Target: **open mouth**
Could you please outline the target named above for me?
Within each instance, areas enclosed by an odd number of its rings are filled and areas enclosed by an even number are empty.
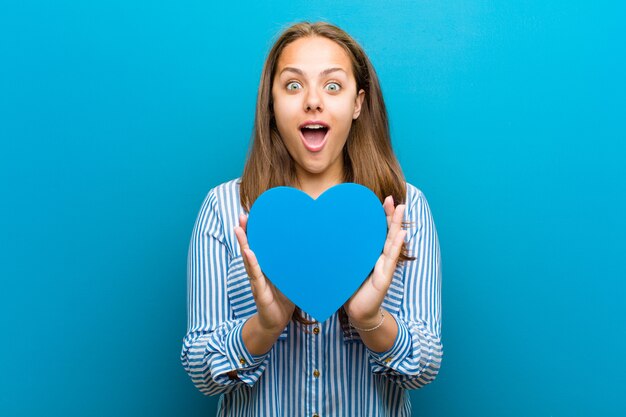
[[[303,143],[306,149],[312,152],[318,152],[324,147],[329,129],[328,127],[320,124],[311,124],[300,127],[300,130]]]

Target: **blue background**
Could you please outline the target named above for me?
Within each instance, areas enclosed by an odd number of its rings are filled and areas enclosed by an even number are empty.
[[[240,175],[248,145],[261,65],[275,35],[291,21],[327,19],[341,26],[361,42],[379,72],[390,114],[394,145],[408,180],[424,191],[434,213],[442,248],[444,361],[436,382],[411,394],[416,416],[625,416],[626,360],[626,268],[623,263],[626,203],[625,7],[618,1],[448,1],[390,2],[286,1],[244,5],[198,1],[67,1],[43,2],[4,0],[0,9],[0,179],[1,183],[0,320],[1,325],[0,414],[8,416],[211,416],[218,401],[196,391],[178,360],[186,323],[186,256],[191,230],[203,198],[212,186]]]

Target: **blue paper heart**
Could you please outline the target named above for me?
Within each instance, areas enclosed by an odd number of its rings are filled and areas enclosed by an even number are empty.
[[[380,200],[372,191],[365,187],[354,183],[343,183],[329,189],[315,200],[302,191],[289,187],[277,187],[266,191],[254,202],[249,214],[247,233],[250,247],[254,252],[264,273],[291,301],[320,322],[326,321],[356,291],[371,271],[382,252],[387,232],[386,216]]]

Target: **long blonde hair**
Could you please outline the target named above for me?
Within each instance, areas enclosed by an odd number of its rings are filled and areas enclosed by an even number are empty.
[[[344,166],[344,182],[354,182],[365,186],[372,190],[382,202],[386,196],[392,195],[396,205],[404,203],[406,194],[406,186],[403,173],[392,149],[386,108],[378,78],[373,66],[361,46],[346,32],[334,25],[324,22],[300,22],[289,27],[283,31],[270,50],[264,65],[259,86],[251,146],[241,179],[240,192],[241,203],[245,210],[249,211],[253,203],[264,191],[277,186],[294,186],[296,182],[294,162],[287,149],[278,131],[273,112],[272,86],[278,60],[283,49],[289,44],[300,38],[318,36],[332,40],[344,49],[351,60],[357,91],[362,89],[366,92],[359,117],[353,121],[343,152]],[[294,320],[307,324],[313,324],[301,318],[300,311],[297,307],[294,313]],[[404,245],[399,261],[414,259],[407,256]],[[340,315],[343,325],[345,321],[345,312],[341,308]]]

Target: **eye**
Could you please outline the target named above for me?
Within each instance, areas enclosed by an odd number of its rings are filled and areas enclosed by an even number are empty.
[[[339,91],[341,88],[340,84],[339,84],[335,82],[329,82],[325,87],[328,91],[335,92]]]
[[[301,84],[297,82],[294,81],[287,83],[286,88],[287,90],[292,91],[302,88]]]

